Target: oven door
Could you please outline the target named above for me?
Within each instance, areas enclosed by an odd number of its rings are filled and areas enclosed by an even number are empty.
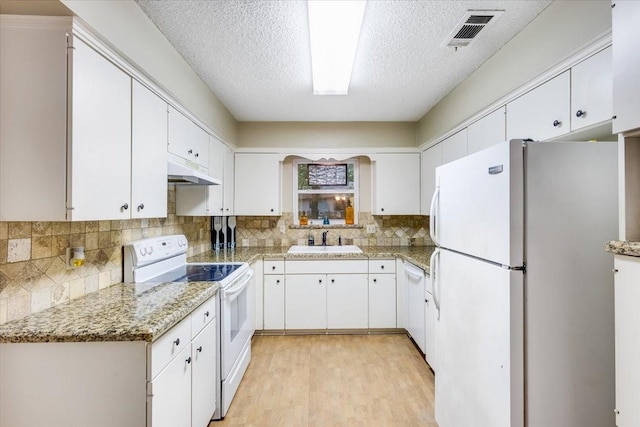
[[[254,315],[255,291],[252,285],[253,270],[249,269],[229,285],[221,290],[221,353],[222,357],[221,372],[221,380],[226,379],[247,341],[251,339],[254,332]]]

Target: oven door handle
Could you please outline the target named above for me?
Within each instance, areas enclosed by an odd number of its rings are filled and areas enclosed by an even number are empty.
[[[239,280],[239,284],[235,286],[228,289],[224,289],[223,292],[224,298],[228,300],[233,300],[238,295],[249,285],[250,281],[254,274],[254,270],[249,270],[243,277],[243,278]]]

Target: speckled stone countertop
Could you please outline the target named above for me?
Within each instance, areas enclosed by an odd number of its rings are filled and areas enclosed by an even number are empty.
[[[158,284],[152,287],[148,284],[138,285],[138,289],[144,292],[136,292],[136,284],[117,284],[69,302],[0,326],[0,343],[69,342],[108,341],[151,341],[155,340],[211,297],[218,291],[218,284],[211,282],[176,282]]]
[[[118,341],[143,341],[152,342],[189,314],[218,291],[218,284],[211,282],[176,282],[155,284],[117,284],[69,302],[0,326],[0,343]],[[287,254],[288,248],[268,247],[239,248],[233,251],[212,251],[189,258],[188,262],[252,262],[260,258],[285,258],[290,259],[329,258],[333,259],[354,258],[402,258],[429,272],[429,259],[435,247],[423,247],[362,247],[363,254]]]
[[[611,252],[618,255],[625,255],[637,257],[640,257],[640,242],[622,241],[611,241],[606,244],[605,249],[606,251]]]
[[[408,261],[430,273],[430,268],[429,263],[431,255],[436,248],[432,246],[408,247],[400,246],[394,246],[390,247],[361,247],[363,253],[354,253],[338,254],[334,253],[320,254],[287,254],[288,248],[274,247],[262,247],[238,248],[233,251],[210,251],[200,255],[189,258],[187,262],[244,262],[251,263],[260,258],[312,259],[316,259],[373,258],[393,258],[397,257]]]

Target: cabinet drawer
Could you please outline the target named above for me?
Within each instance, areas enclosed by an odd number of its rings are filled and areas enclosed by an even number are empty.
[[[181,351],[185,348],[190,346],[191,338],[191,317],[189,316],[168,331],[161,337],[157,341],[152,344],[151,355],[152,373],[151,377],[153,378]]]
[[[273,260],[265,259],[264,262],[264,274],[284,274],[284,260],[278,259],[280,260],[271,259]]]
[[[373,260],[369,260],[369,273],[395,273],[396,259],[379,259]]]
[[[195,310],[191,315],[191,336],[192,340],[209,322],[215,318],[216,310],[216,297],[212,297]]]
[[[363,259],[347,260],[337,260],[315,260],[311,261],[307,260],[303,261],[297,260],[286,261],[286,274],[316,274],[367,273],[367,260]]]

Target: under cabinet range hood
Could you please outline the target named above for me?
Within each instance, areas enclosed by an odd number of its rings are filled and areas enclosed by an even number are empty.
[[[222,181],[218,179],[208,176],[200,172],[175,162],[176,161],[168,160],[168,182],[170,183],[182,185],[221,185]]]

